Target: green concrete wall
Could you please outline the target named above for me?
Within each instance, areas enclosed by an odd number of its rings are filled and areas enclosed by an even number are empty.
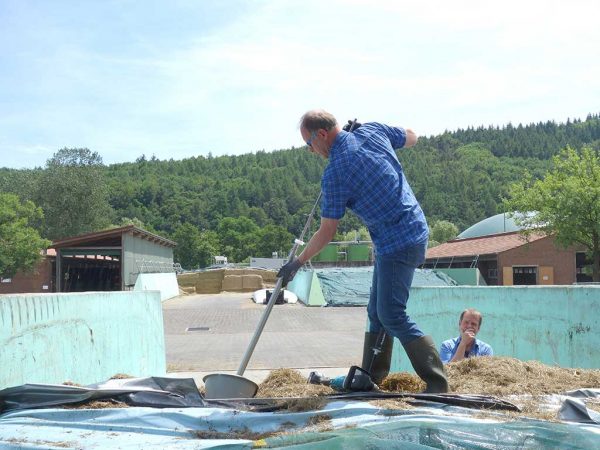
[[[493,346],[495,356],[507,356],[525,360],[537,360],[550,365],[577,368],[600,368],[600,286],[525,286],[503,287],[461,287],[412,287],[407,311],[424,332],[431,335],[439,348],[442,341],[457,336],[459,316],[463,310],[470,307],[478,309],[483,315],[483,323],[478,338]],[[399,342],[395,339],[392,366],[392,371],[413,371]]]
[[[437,268],[433,271],[444,273],[454,280],[460,285],[476,286],[481,285],[486,285],[485,281],[478,268]]]
[[[140,292],[101,292],[77,293],[0,295],[0,389],[27,383],[43,383],[58,384],[69,381],[84,385],[106,380],[119,372],[135,376],[160,376],[166,373],[164,333],[160,294],[156,291]]]
[[[319,280],[314,270],[300,270],[295,276],[293,280],[288,284],[287,289],[294,293],[298,298],[302,302],[307,306],[325,306],[326,304]]]

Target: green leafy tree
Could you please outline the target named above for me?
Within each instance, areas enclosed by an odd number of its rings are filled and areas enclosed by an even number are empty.
[[[283,257],[287,257],[289,252],[292,247],[294,239],[292,234],[290,233],[284,228],[280,226],[269,224],[259,231],[259,241],[256,247],[256,254],[250,256],[263,257],[271,257],[274,252],[278,252],[279,255]]]
[[[436,246],[440,245],[440,242],[430,239],[428,241],[428,248],[436,247]]]
[[[516,211],[515,220],[521,225],[527,227],[525,234],[540,232],[555,236],[557,243],[567,246],[575,244],[579,244],[587,248],[592,260],[592,277],[595,282],[600,282],[600,160],[599,153],[586,146],[579,152],[567,146],[559,155],[553,158],[554,166],[543,179],[535,180],[529,175],[522,181],[512,185],[509,192],[509,198],[504,202],[507,210]],[[536,210],[536,214],[528,213]]]
[[[131,218],[127,217],[121,217],[120,221],[119,221],[118,225],[115,225],[115,227],[122,227],[130,225],[133,225],[138,228],[144,229],[148,231],[152,232],[152,230],[148,229],[141,220],[136,217]]]
[[[45,213],[44,235],[52,240],[107,228],[111,224],[112,209],[108,202],[107,184],[105,180],[102,159],[98,153],[85,149],[73,149],[63,148],[56,153],[46,162],[46,167],[38,181],[36,200]]]
[[[42,210],[30,201],[21,202],[17,196],[13,194],[0,193],[0,276],[7,278],[14,276],[19,271],[32,271],[41,259],[41,251],[50,245],[50,241],[42,238],[34,227],[43,217]]]
[[[188,223],[184,223],[178,227],[172,237],[177,244],[174,251],[174,257],[175,261],[180,263],[182,267],[188,269],[205,267],[211,264],[213,256],[217,254],[218,246],[218,239],[216,233],[211,231],[202,232],[196,227]]]
[[[117,228],[132,225],[136,227],[152,233],[160,235],[164,235],[166,233],[162,233],[153,228],[151,225],[146,224],[141,220],[136,217],[131,218],[127,217],[121,217],[119,221],[115,224],[110,225],[109,228]]]
[[[340,240],[347,242],[358,241],[371,241],[370,235],[367,228],[362,226],[357,229],[351,230],[347,232],[340,235]]]
[[[257,254],[260,240],[260,229],[252,220],[246,217],[233,218],[231,217],[225,217],[219,221],[217,231],[220,242],[220,246],[224,255],[234,262],[242,262],[250,256]]]
[[[455,238],[458,234],[458,230],[457,226],[450,222],[445,220],[439,220],[434,223],[431,229],[430,240],[439,243],[443,243]]]

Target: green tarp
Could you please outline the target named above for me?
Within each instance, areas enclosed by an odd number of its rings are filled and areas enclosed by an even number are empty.
[[[318,278],[326,301],[328,306],[364,306],[368,304],[371,284],[373,275],[373,266],[368,267],[350,268],[331,268],[317,269],[316,272]],[[417,269],[415,272],[412,286],[453,286],[458,284],[445,274],[426,269]]]

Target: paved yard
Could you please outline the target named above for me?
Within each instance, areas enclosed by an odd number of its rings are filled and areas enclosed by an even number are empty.
[[[251,293],[220,293],[222,294],[183,296],[165,301],[163,307],[168,371],[217,371],[237,370],[266,305],[256,305],[251,298]],[[248,365],[248,369],[303,368],[346,367],[360,363],[366,319],[366,307],[307,307],[299,302],[295,304],[275,305]],[[185,331],[189,328],[199,328],[195,331]]]

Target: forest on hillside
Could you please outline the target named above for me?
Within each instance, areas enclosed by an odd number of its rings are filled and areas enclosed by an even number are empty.
[[[28,170],[0,169],[0,193],[12,193],[41,207],[46,221],[39,224],[42,236],[51,239],[65,237],[64,233],[95,231],[98,227],[134,223],[162,235],[186,242],[192,234],[197,242],[211,242],[205,253],[235,251],[234,260],[241,260],[250,255],[269,256],[272,250],[288,250],[291,237],[299,234],[320,189],[320,178],[326,162],[303,147],[233,156],[199,156],[182,160],[162,160],[142,155],[134,162],[104,166],[100,154],[79,151],[79,158],[69,158],[68,149],[41,169]],[[585,120],[569,120],[565,123],[550,122],[515,126],[467,128],[420,139],[415,147],[397,151],[407,177],[431,224],[442,219],[454,223],[461,231],[479,220],[502,211],[502,200],[511,184],[522,178],[526,170],[538,179],[551,167],[551,157],[567,146],[577,149],[587,146],[600,151],[600,116],[589,114]],[[71,223],[82,214],[87,217],[79,228],[53,227],[48,222],[67,216]],[[358,229],[361,222],[350,212],[340,223],[340,234]],[[87,180],[64,168],[70,164],[94,167],[94,176]],[[84,190],[97,189],[79,198],[72,192],[74,188]],[[91,198],[100,203],[77,210]],[[255,235],[254,239],[243,238],[244,234]],[[94,217],[90,210],[99,211]]]

